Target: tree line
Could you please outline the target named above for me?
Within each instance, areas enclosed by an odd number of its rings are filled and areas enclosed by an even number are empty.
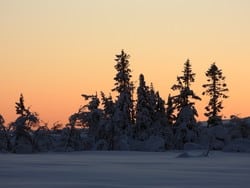
[[[120,53],[115,56],[115,68],[117,72],[114,78],[114,88],[110,91],[118,94],[114,100],[111,94],[107,95],[103,92],[97,93],[92,95],[82,94],[82,96],[86,101],[86,105],[82,106],[78,111],[70,116],[68,123],[64,126],[60,126],[56,123],[51,129],[45,124],[41,123],[37,114],[32,112],[24,105],[24,98],[22,93],[18,102],[16,102],[16,113],[19,117],[7,127],[3,118],[0,114],[0,134],[1,143],[0,148],[4,148],[6,151],[17,152],[25,150],[33,151],[47,150],[51,147],[64,150],[78,150],[91,149],[114,150],[127,150],[145,147],[151,143],[162,143],[164,149],[182,149],[184,144],[188,142],[195,142],[199,137],[200,124],[195,120],[198,115],[195,105],[195,101],[202,99],[192,90],[192,85],[195,81],[195,74],[189,59],[184,63],[184,68],[180,76],[177,76],[177,81],[171,88],[177,95],[169,95],[166,102],[155,89],[152,83],[148,85],[143,74],[140,74],[137,88],[132,80],[129,58],[131,56],[122,50]],[[222,70],[213,62],[205,74],[207,78],[207,82],[202,85],[204,89],[203,95],[209,96],[210,100],[205,108],[208,128],[222,125],[222,117],[220,114],[223,107],[223,99],[228,98],[227,94],[228,90]],[[138,143],[142,144],[137,147]]]

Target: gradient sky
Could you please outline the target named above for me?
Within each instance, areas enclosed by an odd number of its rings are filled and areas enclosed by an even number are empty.
[[[0,65],[1,69],[0,78],[1,87],[0,104],[0,112],[8,122],[15,120],[15,103],[19,97],[20,93],[24,93],[25,103],[34,111],[39,113],[42,120],[51,124],[56,121],[66,122],[69,115],[75,112],[85,102],[80,95],[84,93],[91,94],[102,90],[107,94],[114,85],[115,68],[114,55],[119,53],[122,48],[131,55],[130,64],[133,71],[133,80],[137,81],[140,73],[144,73],[147,83],[152,82],[165,100],[171,91],[171,87],[176,81],[176,76],[181,74],[183,65],[188,57],[191,61],[193,70],[196,74],[196,81],[193,85],[194,91],[201,96],[202,90],[201,86],[206,79],[204,73],[214,61],[222,69],[230,90],[229,94],[230,98],[225,101],[223,115],[227,117],[233,114],[242,116],[249,116],[250,96],[250,0],[244,0],[21,0],[0,0]],[[204,107],[209,99],[203,97],[203,101],[196,104],[199,111],[199,120],[203,119]]]

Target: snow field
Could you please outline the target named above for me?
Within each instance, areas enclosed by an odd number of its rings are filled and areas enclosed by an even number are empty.
[[[46,188],[66,188],[70,187],[109,188],[149,188],[162,187],[179,188],[188,187],[192,188],[205,187],[224,187],[228,188],[241,187],[249,187],[250,183],[250,153],[230,153],[216,152],[212,151],[208,157],[199,157],[202,151],[189,151],[189,156],[181,158],[177,156],[184,152],[135,152],[113,151],[87,151],[85,152],[59,153],[31,154],[0,154],[0,187],[7,188]]]

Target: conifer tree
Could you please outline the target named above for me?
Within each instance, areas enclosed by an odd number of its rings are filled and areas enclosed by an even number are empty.
[[[95,95],[89,95],[83,94],[81,95],[87,102],[87,104],[81,107],[77,113],[75,113],[69,117],[69,124],[67,124],[68,131],[66,137],[66,142],[65,149],[67,150],[69,146],[75,150],[80,150],[82,146],[80,145],[81,141],[79,128],[78,130],[75,125],[80,125],[88,130],[88,136],[92,143],[96,142],[99,138],[99,135],[100,127],[99,127],[101,119],[103,115],[101,110],[99,108],[100,101],[96,93]]]
[[[4,124],[5,124],[5,121],[2,115],[0,113],[0,149],[1,151],[5,150],[6,151],[10,151],[11,149],[10,137],[9,130],[6,128]]]
[[[107,147],[108,150],[114,150],[114,146],[115,128],[115,123],[113,120],[114,113],[115,111],[115,107],[111,94],[107,97],[102,91],[101,93],[101,97],[103,108],[104,127],[105,132],[104,130],[103,138],[105,139],[108,146]]]
[[[100,101],[97,95],[90,95],[82,94],[82,98],[83,96],[86,101],[90,100],[89,101],[88,104],[83,107],[83,109],[87,108],[87,111],[84,111],[82,112],[86,115],[83,117],[87,118],[85,120],[86,125],[89,127],[89,133],[96,136],[97,134],[99,123],[101,119],[102,115],[102,113],[100,109],[99,108]]]
[[[156,120],[160,120],[161,122],[161,120],[166,118],[165,109],[165,102],[161,97],[159,92],[158,90],[155,94],[156,99],[155,112],[155,116]]]
[[[144,76],[142,73],[139,77],[139,85],[137,89],[137,95],[136,114],[136,125],[135,130],[136,128],[136,134],[140,140],[144,140],[148,138],[149,136],[149,130],[152,124],[152,116],[151,111],[152,113],[152,107],[150,103],[150,95],[149,88],[146,84],[145,79],[144,81]]]
[[[27,108],[24,103],[24,98],[22,94],[21,93],[19,100],[19,102],[16,102],[16,107],[15,105],[16,110],[16,114],[19,115],[19,116],[15,123],[17,124],[20,123],[20,125],[24,126],[28,129],[30,129],[33,124],[38,122],[39,121],[37,113],[33,113],[31,112],[29,107]]]
[[[149,97],[150,113],[151,119],[154,121],[156,121],[156,108],[157,108],[156,106],[157,102],[155,89],[153,83],[151,83],[149,89]]]
[[[4,126],[5,121],[2,115],[0,113],[0,126]]]
[[[114,112],[114,103],[111,95],[107,96],[109,97],[105,96],[104,92],[101,92],[101,99],[103,107],[104,113],[104,118],[106,119],[110,119],[112,116]]]
[[[175,90],[179,91],[179,94],[173,97],[174,106],[177,110],[177,119],[176,124],[180,124],[184,123],[189,126],[194,126],[192,125],[196,123],[195,116],[198,116],[197,112],[194,106],[195,103],[190,100],[190,99],[201,100],[201,98],[195,94],[193,90],[191,89],[191,85],[195,80],[195,73],[192,72],[192,68],[189,60],[188,58],[184,65],[183,75],[181,76],[177,76],[177,84],[173,85],[171,89],[175,91]]]
[[[153,84],[151,82],[149,89],[149,95],[148,93],[149,99],[149,104],[150,116],[151,118],[154,123],[158,121],[158,122],[161,121],[166,118],[165,109],[165,102],[161,97],[159,93],[159,91],[155,91]]]
[[[171,95],[169,93],[167,104],[166,103],[167,107],[166,110],[167,122],[168,120],[168,125],[173,125],[176,119],[176,117],[174,113],[175,107],[174,109],[173,99]]]
[[[14,123],[10,124],[12,125],[10,126],[14,128],[15,137],[15,141],[14,152],[19,152],[17,151],[18,143],[20,146],[19,139],[23,138],[29,141],[31,146],[32,146],[32,151],[34,146],[33,143],[33,139],[30,133],[32,130],[31,131],[32,126],[38,123],[39,121],[38,116],[36,113],[32,113],[28,107],[27,109],[24,103],[24,98],[22,94],[21,93],[19,100],[19,102],[16,102],[16,107],[15,105],[16,110],[16,114],[19,115],[19,116]]]
[[[28,116],[30,113],[29,108],[26,108],[24,104],[24,98],[22,94],[21,93],[19,100],[19,102],[16,102],[16,107],[15,105],[16,110],[16,114],[23,116]]]
[[[217,125],[221,123],[221,117],[219,114],[223,108],[222,103],[222,99],[225,99],[229,97],[225,94],[225,93],[229,91],[225,82],[225,76],[223,76],[222,71],[222,70],[217,67],[215,63],[213,63],[210,67],[206,73],[206,75],[208,78],[207,80],[208,84],[203,84],[203,86],[206,90],[201,94],[206,95],[208,95],[210,98],[208,105],[205,107],[206,113],[203,114],[207,117],[208,117],[208,126],[212,126]]]
[[[116,55],[116,60],[115,58],[116,63],[115,68],[117,72],[116,76],[114,77],[115,83],[115,88],[111,91],[115,91],[118,92],[117,100],[115,102],[115,112],[114,116],[115,120],[119,122],[118,125],[122,130],[126,130],[131,124],[133,120],[133,101],[132,96],[133,90],[134,88],[133,83],[131,80],[132,75],[131,74],[131,70],[129,67],[129,60],[130,56],[122,50],[120,54]]]

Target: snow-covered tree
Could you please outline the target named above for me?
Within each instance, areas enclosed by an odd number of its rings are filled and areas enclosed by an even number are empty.
[[[152,120],[154,125],[163,126],[167,124],[166,114],[165,109],[165,102],[161,97],[159,93],[159,91],[155,91],[153,84],[151,83],[150,87],[149,88],[149,95],[148,93],[149,99],[149,108],[150,116]],[[152,128],[154,129],[153,126]]]
[[[151,83],[149,89],[149,98],[150,114],[151,118],[154,122],[156,119],[156,114],[157,102],[155,89],[153,83]]]
[[[225,93],[229,91],[225,82],[225,76],[223,76],[222,71],[222,70],[217,67],[215,63],[213,63],[210,67],[206,73],[207,78],[208,77],[207,81],[208,83],[207,84],[203,84],[203,86],[206,90],[201,94],[206,95],[208,95],[210,98],[209,102],[205,109],[207,111],[204,115],[208,117],[208,126],[212,126],[217,125],[221,123],[221,117],[219,114],[223,108],[222,104],[223,100],[221,99],[225,99],[229,97],[225,94]]]
[[[81,144],[81,137],[80,139],[81,130],[76,126],[80,126],[82,128],[87,128],[87,133],[89,138],[89,142],[94,142],[90,144],[94,144],[99,138],[100,126],[100,122],[103,115],[102,116],[102,111],[99,107],[100,101],[97,95],[90,95],[82,94],[82,96],[88,103],[82,107],[81,107],[77,113],[75,113],[69,117],[69,122],[67,126],[68,130],[67,132],[66,130],[66,138],[67,136],[66,143],[66,148],[70,147],[74,149],[74,150],[78,150],[83,147]]]
[[[38,116],[36,113],[32,113],[29,108],[26,108],[24,104],[24,98],[22,94],[21,93],[19,100],[19,102],[16,102],[16,114],[19,115],[15,122],[12,123],[11,126],[13,128],[15,136],[15,140],[13,150],[14,148],[14,152],[29,152],[33,151],[33,146],[34,148],[33,142],[33,138],[31,133],[32,131],[32,127],[37,125],[39,121]],[[27,148],[23,148],[22,144],[23,145],[27,144],[31,147]]]
[[[151,82],[149,89],[149,95],[148,93],[149,101],[149,109],[151,118],[154,123],[158,122],[162,120],[163,117],[164,121],[166,117],[165,110],[165,102],[161,97],[159,93],[159,91],[155,91],[153,84]]]
[[[198,129],[196,119],[195,117],[198,116],[197,110],[195,108],[193,100],[201,100],[201,98],[195,94],[193,90],[191,88],[192,83],[195,81],[195,73],[192,72],[192,67],[189,60],[187,60],[184,65],[183,75],[177,77],[177,84],[176,84],[172,86],[172,90],[180,92],[179,93],[179,94],[175,96],[172,97],[173,103],[173,107],[177,110],[176,114],[177,114],[176,122],[175,120],[174,127],[174,147],[177,149],[183,149],[184,144],[187,142],[193,142],[196,140],[198,133]]]
[[[117,72],[116,76],[114,77],[115,83],[115,88],[111,91],[115,91],[118,92],[117,100],[115,101],[115,105],[114,120],[117,121],[117,125],[122,131],[123,132],[127,130],[130,126],[133,120],[133,100],[132,95],[134,87],[133,83],[131,80],[132,75],[131,74],[131,70],[129,67],[129,60],[130,56],[122,50],[120,54],[116,55],[116,60],[115,58],[116,63],[115,68]]]
[[[103,139],[100,141],[102,145],[98,147],[100,148],[101,146],[103,149],[114,150],[114,146],[115,128],[115,124],[113,120],[114,113],[115,109],[115,105],[113,101],[112,97],[110,94],[107,98],[103,92],[101,92],[101,99],[103,107],[103,120],[101,125],[103,130],[101,136],[100,134],[100,138]]]
[[[150,95],[149,88],[146,84],[145,79],[144,81],[144,76],[142,73],[139,77],[139,86],[137,89],[137,95],[136,114],[136,119],[135,134],[139,140],[144,140],[149,138],[150,130],[151,127],[153,122],[152,115],[152,107],[150,103]]]
[[[54,149],[53,146],[53,140],[52,133],[49,128],[48,126],[49,125],[45,123],[44,125],[39,125],[39,127],[35,130],[33,132],[33,140],[34,150],[37,152],[44,152],[48,151],[52,149]]]
[[[157,120],[162,120],[162,119],[166,120],[165,104],[165,102],[161,97],[159,91],[157,91],[155,95],[156,99],[155,112],[155,116]],[[166,124],[166,121],[165,122]]]
[[[114,76],[115,83],[115,87],[111,90],[118,93],[117,98],[114,103],[114,113],[112,117],[112,121],[114,136],[112,149],[123,150],[127,150],[129,146],[128,145],[128,140],[132,133],[132,125],[134,122],[134,118],[133,95],[134,85],[131,79],[132,75],[131,74],[131,70],[129,67],[129,60],[130,56],[122,50],[120,54],[116,55],[116,60],[115,58],[116,63],[115,68],[117,71],[115,78]]]
[[[110,119],[114,112],[114,103],[111,95],[107,96],[109,97],[105,96],[104,92],[101,92],[101,99],[103,107],[104,118],[106,119]]]
[[[0,151],[9,151],[11,150],[11,146],[10,139],[9,130],[7,128],[4,124],[5,124],[5,121],[2,115],[0,113]]]
[[[195,118],[195,116],[198,116],[197,112],[194,106],[195,103],[190,99],[201,100],[201,98],[195,94],[193,90],[191,89],[191,85],[195,80],[195,73],[192,72],[192,68],[189,59],[185,62],[184,66],[183,75],[177,77],[177,84],[173,85],[171,89],[179,92],[179,94],[173,97],[174,106],[177,110],[177,117],[176,124],[178,125],[184,123],[188,126],[192,126],[196,123]]]
[[[86,119],[87,121],[85,122],[86,124],[89,128],[89,134],[97,136],[97,134],[99,123],[102,117],[102,111],[99,109],[100,101],[97,95],[88,95],[82,94],[82,98],[83,96],[85,100],[89,100],[89,103],[83,107],[86,108],[87,108]]]

